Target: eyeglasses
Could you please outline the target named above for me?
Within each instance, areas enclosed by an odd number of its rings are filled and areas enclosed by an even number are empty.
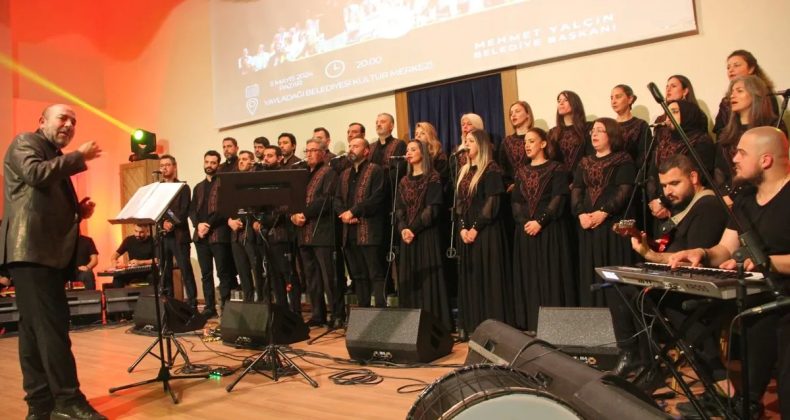
[[[595,128],[590,130],[589,134],[592,135],[596,133],[601,134],[605,134],[607,133],[605,128]]]
[[[305,154],[312,153],[316,153],[322,150],[320,149],[307,149],[303,151]]]

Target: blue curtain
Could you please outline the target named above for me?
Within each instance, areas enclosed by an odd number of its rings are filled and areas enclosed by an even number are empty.
[[[410,91],[407,95],[409,114],[409,138],[413,138],[414,125],[418,122],[425,121],[429,122],[436,127],[438,136],[442,143],[445,152],[452,152],[460,142],[460,118],[463,114],[472,113],[480,115],[484,122],[486,130],[497,148],[504,134],[504,118],[502,101],[501,78],[499,74]]]

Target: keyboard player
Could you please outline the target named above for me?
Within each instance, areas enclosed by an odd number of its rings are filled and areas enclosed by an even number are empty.
[[[643,231],[640,239],[631,238],[632,248],[649,262],[662,263],[666,264],[675,251],[692,248],[707,248],[716,245],[727,224],[727,214],[720,206],[714,193],[703,185],[702,177],[692,160],[686,155],[678,154],[662,162],[658,169],[659,181],[663,191],[662,201],[666,201],[672,215],[661,228],[666,247],[662,252],[653,250],[648,244],[648,239]],[[686,326],[681,332],[689,343],[697,350],[696,355],[704,374],[710,379],[722,380],[725,372],[720,356],[719,345],[719,337],[724,308],[717,302],[695,313],[696,322],[691,325],[687,323],[690,314],[682,309],[684,301],[695,300],[694,296],[671,293],[665,296],[660,291],[661,310],[671,321],[675,327]]]
[[[750,259],[745,262],[745,271],[769,271],[776,284],[786,295],[790,288],[790,223],[787,218],[790,213],[790,166],[788,159],[788,139],[781,131],[772,127],[758,127],[746,131],[739,141],[733,160],[735,172],[733,183],[750,184],[756,188],[738,195],[732,209],[743,225],[759,237],[769,258],[768,267],[755,267]],[[762,397],[769,383],[773,369],[777,371],[777,394],[782,418],[790,418],[790,309],[786,306],[776,310],[754,316],[747,331],[749,375],[750,388],[748,392],[753,417],[762,414]],[[739,232],[734,224],[729,224],[718,244],[709,248],[698,247],[675,253],[669,260],[670,265],[675,266],[682,262],[731,269],[736,268],[732,255],[739,247]],[[748,296],[747,306],[756,306],[773,300],[773,296],[768,292]]]
[[[155,249],[153,240],[150,235],[149,228],[145,226],[135,225],[133,234],[125,238],[119,247],[111,256],[111,266],[120,269],[135,267],[150,266],[153,264],[154,253]],[[132,283],[145,282],[152,283],[153,272],[149,269],[141,272],[113,275],[113,287],[120,288]],[[124,254],[128,254],[128,265],[123,264],[120,259]]]

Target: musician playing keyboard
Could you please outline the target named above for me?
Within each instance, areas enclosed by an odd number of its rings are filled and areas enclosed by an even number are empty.
[[[128,267],[151,266],[153,263],[155,249],[153,240],[150,236],[149,227],[138,225],[134,225],[134,234],[125,238],[119,247],[111,256],[111,267],[118,269],[123,269]],[[120,288],[132,283],[137,283],[141,282],[152,283],[153,277],[153,273],[149,270],[141,272],[124,274],[117,274],[113,275],[113,287]],[[124,254],[128,254],[128,263],[124,264],[120,259]]]
[[[749,130],[741,137],[733,160],[736,174],[733,183],[747,183],[757,187],[738,196],[732,208],[745,229],[752,231],[759,237],[769,258],[768,267],[756,267],[749,258],[744,262],[745,270],[770,272],[774,281],[786,296],[790,288],[790,223],[787,218],[790,213],[790,164],[788,160],[788,139],[781,131],[772,127],[758,127]],[[777,392],[782,418],[790,418],[790,310],[785,306],[778,309],[751,317],[752,322],[747,331],[749,375],[750,388],[748,392],[753,416],[761,416],[763,408],[761,402],[775,366],[777,373]],[[675,253],[669,260],[670,265],[675,266],[682,262],[731,269],[735,268],[734,252],[740,247],[737,226],[731,223],[724,232],[718,244],[709,248],[698,247]],[[749,296],[746,301],[748,307],[756,306],[774,300],[770,291]]]
[[[663,193],[662,201],[667,201],[672,215],[661,227],[662,237],[660,246],[649,244],[649,240],[644,232],[630,231],[632,248],[649,262],[662,263],[666,264],[674,252],[690,248],[711,247],[718,243],[727,222],[727,214],[720,206],[714,193],[703,185],[702,177],[692,159],[685,155],[677,154],[662,162],[658,169],[659,180]],[[723,379],[724,368],[720,358],[719,339],[724,308],[717,304],[701,309],[702,313],[695,313],[696,323],[688,324],[689,313],[682,310],[683,303],[696,298],[685,294],[669,294],[665,296],[663,292],[654,292],[655,301],[661,301],[661,310],[671,321],[675,327],[686,326],[681,332],[688,342],[697,350],[696,355],[703,371],[699,373],[705,375],[710,379],[718,380]]]

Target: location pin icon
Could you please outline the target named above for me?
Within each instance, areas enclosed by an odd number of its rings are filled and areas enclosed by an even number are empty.
[[[246,107],[250,115],[254,115],[256,111],[259,104],[259,102],[257,98],[248,98],[246,102]]]

